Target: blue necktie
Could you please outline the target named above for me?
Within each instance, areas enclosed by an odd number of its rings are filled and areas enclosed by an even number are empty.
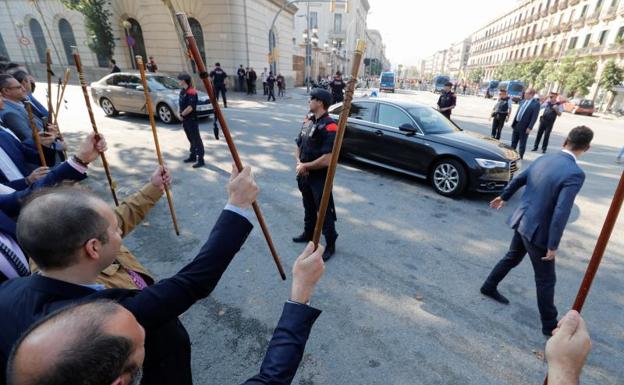
[[[530,102],[530,100],[525,100],[522,105],[522,107],[521,107],[516,120],[520,122],[525,112],[527,107]]]

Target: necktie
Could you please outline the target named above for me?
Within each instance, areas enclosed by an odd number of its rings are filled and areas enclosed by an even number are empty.
[[[520,121],[522,118],[525,112],[527,107],[530,102],[529,100],[525,100],[518,114],[517,121]]]
[[[7,260],[21,277],[27,276],[30,274],[28,269],[13,250],[8,246],[4,242],[0,241],[0,251],[7,259]]]

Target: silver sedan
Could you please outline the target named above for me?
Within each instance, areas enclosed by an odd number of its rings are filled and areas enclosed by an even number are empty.
[[[141,114],[147,114],[142,83],[138,73],[121,72],[110,74],[91,84],[91,91],[93,99],[103,110],[107,116],[115,116],[122,112],[127,112]],[[173,123],[180,120],[178,99],[181,88],[178,84],[178,79],[162,74],[147,74],[147,81],[156,115],[163,123]],[[207,94],[200,91],[198,93],[199,99],[197,111],[200,118],[210,116],[214,111]]]

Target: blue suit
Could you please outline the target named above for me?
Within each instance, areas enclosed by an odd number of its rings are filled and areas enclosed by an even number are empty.
[[[4,99],[4,109],[0,110],[0,119],[4,124],[4,126],[13,132],[18,137],[20,141],[24,141],[28,139],[32,139],[32,129],[29,122],[29,117],[26,109],[22,103],[17,103]],[[33,120],[39,131],[43,131],[43,121],[35,115]],[[33,107],[33,112],[36,110]]]
[[[124,289],[109,289],[97,291],[92,288],[73,284],[38,275],[13,279],[0,285],[0,339],[0,371],[4,371],[9,352],[22,333],[37,320],[56,310],[78,301],[86,301],[104,298],[115,300],[131,312],[146,331],[146,354],[143,369],[142,385],[192,385],[189,336],[177,317],[189,309],[193,304],[211,293],[235,255],[241,248],[252,228],[252,224],[242,216],[229,210],[223,210],[208,239],[195,259],[170,278],[162,280],[140,291]],[[259,374],[245,384],[252,385],[290,385],[303,354],[304,348],[312,326],[321,312],[306,305],[287,303],[269,346]]]
[[[534,161],[529,167],[510,182],[501,194],[501,198],[506,202],[521,187],[525,187],[521,202],[507,222],[515,232],[508,252],[493,269],[483,285],[486,290],[494,290],[511,269],[518,265],[528,252],[534,269],[538,302],[543,330],[546,334],[557,326],[557,310],[554,304],[554,291],[556,278],[554,261],[542,261],[548,250],[557,250],[576,197],[584,182],[585,175],[571,154],[562,151],[555,154],[545,155]]]
[[[12,160],[22,174],[26,177],[37,167],[41,166],[37,149],[32,141],[21,142],[15,139],[11,134],[0,129],[0,146]],[[28,185],[25,178],[12,181],[8,181],[4,171],[0,169],[0,182],[17,190],[27,189]],[[54,164],[55,151],[44,146],[43,149],[46,162],[50,165]]]
[[[515,149],[519,146],[518,151],[522,159],[526,149],[526,145],[528,137],[527,129],[532,130],[534,125],[537,121],[540,109],[540,103],[534,99],[526,100],[528,99],[523,99],[520,104],[512,123],[512,136],[511,147]],[[527,102],[529,104],[525,109],[524,106]]]

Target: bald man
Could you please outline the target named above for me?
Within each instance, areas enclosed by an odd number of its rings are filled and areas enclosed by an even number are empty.
[[[28,329],[17,342],[11,353],[7,369],[7,377],[9,385],[138,385],[141,380],[143,362],[145,357],[145,331],[133,314],[123,307],[109,300],[98,300],[90,303],[74,305],[51,314]],[[310,331],[320,311],[306,305],[324,271],[323,246],[314,251],[314,245],[310,242],[293,266],[293,280],[290,299],[284,306],[282,316],[274,332],[258,375],[246,381],[243,385],[287,385],[291,383],[302,357]]]

